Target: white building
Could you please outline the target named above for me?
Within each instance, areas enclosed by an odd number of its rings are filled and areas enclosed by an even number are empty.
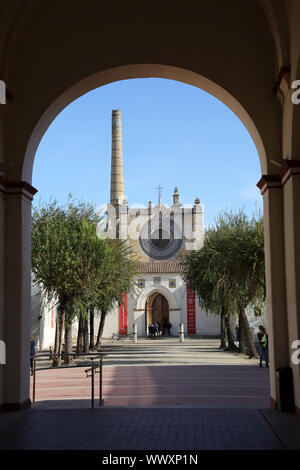
[[[200,200],[196,198],[194,205],[187,208],[181,208],[177,186],[174,190],[172,205],[169,207],[161,202],[161,187],[159,186],[158,202],[154,205],[150,201],[148,207],[130,208],[124,194],[121,110],[114,110],[112,114],[112,143],[110,203],[108,207],[108,227],[111,236],[129,240],[132,248],[140,262],[137,276],[134,281],[135,288],[124,297],[124,306],[117,307],[105,324],[104,337],[109,336],[113,333],[127,334],[133,332],[133,323],[137,324],[138,336],[147,336],[148,326],[158,321],[162,327],[165,321],[172,323],[172,335],[178,335],[180,322],[184,324],[186,334],[193,335],[214,336],[220,333],[219,319],[207,314],[199,308],[199,304],[193,292],[185,286],[180,274],[180,265],[177,259],[180,254],[202,247],[204,237],[203,220],[203,210]]]
[[[184,324],[184,330],[187,335],[216,336],[220,334],[220,318],[208,314],[199,307],[199,303],[193,291],[186,286],[180,274],[178,255],[201,248],[204,239],[203,216],[203,208],[198,197],[191,207],[181,207],[177,186],[175,187],[170,207],[162,203],[160,185],[157,205],[149,202],[148,207],[130,208],[124,194],[121,110],[114,110],[112,114],[112,142],[110,203],[107,208],[108,234],[112,237],[127,239],[139,261],[138,275],[134,278],[134,287],[130,293],[124,294],[124,305],[116,306],[107,316],[102,337],[110,337],[112,333],[129,334],[133,332],[133,323],[137,324],[138,336],[147,336],[148,326],[158,321],[162,327],[166,321],[172,324],[171,335],[178,335],[180,322]],[[42,303],[39,312],[34,315],[40,317],[40,342],[42,349],[54,344],[54,329],[53,317],[55,310],[53,305],[48,306]],[[96,314],[95,329],[96,334],[99,321]],[[78,325],[74,324],[73,333],[75,338]]]

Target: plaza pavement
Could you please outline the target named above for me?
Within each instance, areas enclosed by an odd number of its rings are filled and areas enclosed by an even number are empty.
[[[139,340],[138,344],[102,342],[102,351],[108,354],[104,359],[103,378],[103,396],[106,406],[188,406],[232,408],[265,408],[269,406],[269,372],[267,368],[259,369],[257,360],[219,350],[219,340],[211,339],[188,339],[183,343],[179,343],[177,338],[160,338],[156,340]],[[86,378],[83,368],[38,371],[36,383],[36,406],[44,408],[90,406],[89,400],[91,392],[90,379]],[[96,375],[96,392],[98,388],[98,377]]]
[[[188,339],[181,345],[176,338],[162,338],[156,341],[140,340],[138,344],[103,342],[102,351],[110,354],[105,359],[103,378],[105,407],[90,409],[90,379],[85,378],[84,369],[41,371],[37,373],[37,401],[30,410],[11,414],[5,413],[0,414],[0,449],[53,450],[65,449],[88,450],[267,450],[300,449],[300,420],[294,416],[269,409],[269,390],[268,369],[258,367],[257,359],[250,360],[240,355],[219,351],[218,340]]]

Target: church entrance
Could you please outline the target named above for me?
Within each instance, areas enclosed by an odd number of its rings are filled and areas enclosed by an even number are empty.
[[[162,328],[165,322],[169,322],[169,305],[168,301],[165,296],[157,292],[156,292],[149,296],[146,302],[145,308],[146,322],[145,320],[146,334],[148,331],[148,326],[157,322],[158,321]]]

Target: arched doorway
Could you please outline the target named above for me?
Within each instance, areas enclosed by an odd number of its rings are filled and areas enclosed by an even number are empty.
[[[169,320],[169,304],[167,299],[162,293],[156,292],[149,296],[146,302],[145,307],[145,322],[146,334],[148,330],[148,326],[157,322],[158,321],[162,327],[165,322]]]

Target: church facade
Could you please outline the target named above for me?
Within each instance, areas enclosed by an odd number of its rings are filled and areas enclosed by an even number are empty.
[[[204,239],[203,210],[199,197],[195,199],[194,204],[188,207],[182,207],[178,190],[176,186],[172,196],[172,204],[168,206],[162,202],[161,187],[158,187],[158,199],[156,203],[149,202],[147,207],[130,208],[124,194],[122,138],[122,118],[120,110],[112,110],[112,143],[110,193],[110,202],[107,206],[107,237],[126,239],[139,263],[132,290],[124,295],[124,305],[116,305],[107,316],[102,337],[109,337],[114,333],[125,335],[133,332],[133,324],[137,325],[138,337],[147,336],[149,326],[158,321],[162,328],[165,323],[171,324],[171,336],[179,335],[179,325],[183,323],[185,335],[218,336],[220,332],[220,319],[204,311],[200,306],[196,294],[184,283],[181,274],[179,255],[201,248]],[[38,294],[35,289],[34,311],[39,312],[39,323],[35,319],[37,313],[31,313],[36,325],[35,331],[40,330],[40,348],[47,348],[54,343],[54,326],[55,310],[54,301],[50,306],[36,301]],[[77,324],[73,325],[73,335],[75,340],[77,333]],[[96,315],[95,328],[96,332],[99,320]]]
[[[113,110],[112,115],[112,142],[110,203],[108,207],[108,222],[109,236],[118,237],[129,240],[132,249],[139,262],[138,272],[134,282],[134,289],[124,297],[124,306],[119,307],[108,318],[104,333],[105,337],[114,332],[125,334],[133,332],[133,323],[137,324],[138,336],[143,336],[147,335],[149,325],[153,324],[158,320],[161,326],[168,322],[172,325],[171,335],[179,335],[179,324],[183,322],[185,333],[189,335],[218,335],[220,330],[219,319],[207,314],[199,308],[199,303],[193,291],[186,286],[181,276],[180,264],[178,258],[181,254],[198,249],[202,246],[204,237],[203,218],[203,208],[198,197],[191,207],[182,207],[179,193],[176,186],[172,198],[172,204],[168,206],[162,202],[161,187],[158,187],[158,200],[155,205],[150,201],[147,207],[130,208],[124,195],[122,136],[122,119],[120,110]]]

